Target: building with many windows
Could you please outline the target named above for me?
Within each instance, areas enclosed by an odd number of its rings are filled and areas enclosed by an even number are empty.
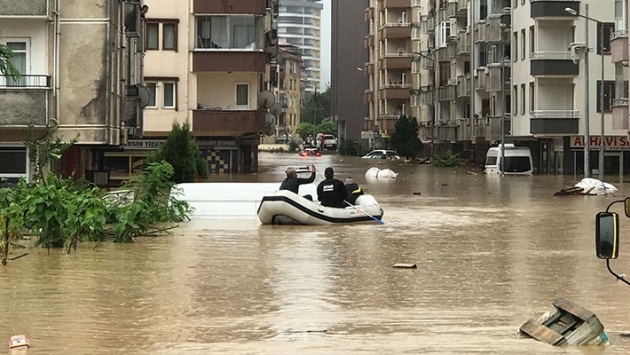
[[[295,136],[295,130],[300,123],[301,105],[301,96],[302,66],[301,51],[296,46],[283,43],[278,44],[279,50],[277,63],[272,65],[271,76],[271,81],[274,94],[283,109],[277,120],[275,137],[278,138]]]
[[[164,0],[146,0],[151,9],[151,16],[146,19],[146,51],[144,80],[149,98],[145,111],[144,129],[140,138],[127,145],[124,151],[110,154],[115,159],[128,162],[130,169],[126,174],[133,174],[133,168],[165,140],[174,121],[182,123],[187,120],[212,173],[223,173],[256,171],[258,163],[258,146],[261,134],[271,135],[276,133],[275,125],[277,118],[267,123],[266,108],[259,105],[259,93],[272,90],[270,64],[277,56],[277,33],[273,26],[278,9],[277,0],[228,1],[192,1],[189,7]]]
[[[449,148],[464,152],[466,156],[481,164],[489,146],[502,140],[529,147],[533,151],[537,173],[562,174],[584,173],[585,117],[589,116],[591,174],[598,169],[598,151],[602,143],[600,126],[604,122],[605,172],[623,171],[629,156],[624,160],[628,126],[627,43],[627,0],[583,1],[520,0],[409,0],[373,0],[366,12],[372,35],[366,41],[371,50],[366,70],[370,76],[370,85],[366,97],[373,126],[365,128],[388,134],[377,118],[384,114],[393,114],[391,126],[400,113],[391,111],[390,100],[385,93],[377,94],[388,85],[393,71],[387,65],[387,46],[406,37],[385,32],[390,14],[410,6],[411,16],[411,88],[409,92],[411,113],[419,122],[421,139],[436,150]],[[588,34],[589,64],[586,68],[583,56],[587,41],[585,37],[587,21],[590,25]],[[588,4],[591,10],[585,15]],[[588,77],[588,92],[585,84]]]
[[[304,89],[307,94],[311,94],[320,89],[321,71],[321,13],[323,6],[320,0],[279,0],[280,4],[278,16],[278,34],[280,41],[297,46],[302,51],[302,58],[305,77],[304,83]]]
[[[142,91],[143,21],[146,14],[140,1],[97,0],[77,6],[76,2],[64,0],[38,0],[26,1],[0,0],[0,16],[2,23],[0,42],[14,51],[11,61],[22,74],[18,79],[0,76],[0,178],[16,179],[22,177],[31,178],[27,149],[24,144],[31,125],[38,136],[50,134],[68,141],[78,136],[78,143],[67,151],[57,169],[68,175],[85,176],[99,185],[108,185],[109,168],[105,165],[104,156],[108,151],[118,150],[127,135],[127,127],[142,127],[142,112],[138,93]]]

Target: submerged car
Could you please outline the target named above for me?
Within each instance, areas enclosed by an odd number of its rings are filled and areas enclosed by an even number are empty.
[[[392,150],[374,150],[369,153],[362,157],[362,158],[367,159],[389,159],[391,160],[400,159],[400,157],[398,153]]]
[[[299,153],[299,155],[303,157],[310,156],[314,156],[319,157],[321,156],[321,152],[316,148],[305,148],[304,150]]]

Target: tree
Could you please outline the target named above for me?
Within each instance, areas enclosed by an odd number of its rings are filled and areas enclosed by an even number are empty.
[[[414,158],[423,150],[423,145],[418,136],[418,126],[416,118],[410,118],[403,114],[397,121],[395,127],[395,132],[391,135],[391,139],[390,141],[393,148],[402,156],[410,158]]]
[[[163,160],[167,162],[173,167],[174,173],[171,177],[176,184],[188,182],[195,182],[197,174],[204,178],[208,178],[208,166],[201,155],[195,140],[190,133],[190,124],[187,122],[181,125],[177,122],[174,122],[171,131],[167,140],[149,160],[152,162],[159,162]]]
[[[295,130],[296,133],[300,135],[300,137],[304,137],[310,135],[315,138],[318,133],[331,134],[335,134],[336,136],[337,130],[337,123],[329,120],[325,120],[319,125],[313,125],[312,123],[306,122],[301,123]]]
[[[10,61],[10,59],[13,55],[12,50],[5,45],[0,43],[0,74],[4,75],[8,75],[14,79],[18,79],[21,74],[15,66]],[[1,37],[1,30],[0,35]]]
[[[307,97],[303,102],[300,115],[302,124],[306,122],[316,125],[321,122],[330,117],[330,86],[328,86],[325,91],[320,93],[316,92]]]

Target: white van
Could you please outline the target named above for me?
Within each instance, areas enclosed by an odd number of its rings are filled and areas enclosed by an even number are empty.
[[[533,173],[533,162],[531,152],[528,147],[515,147],[514,144],[504,144],[505,174],[532,175]],[[501,145],[489,148],[486,158],[485,171],[488,174],[500,174],[501,172],[500,162],[501,154]]]

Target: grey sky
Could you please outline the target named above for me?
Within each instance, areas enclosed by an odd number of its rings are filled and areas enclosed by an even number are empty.
[[[321,55],[321,90],[324,91],[331,81],[330,77],[331,69],[331,0],[323,0],[322,23],[322,33],[321,44],[322,48]]]

